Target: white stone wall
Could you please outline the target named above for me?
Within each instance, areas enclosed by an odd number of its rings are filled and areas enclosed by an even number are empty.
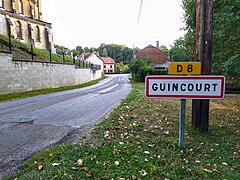
[[[34,90],[38,89],[53,88],[81,84],[96,79],[101,78],[102,74],[101,75],[101,70],[95,71],[88,69],[75,69],[75,65],[57,64],[49,63],[17,61],[12,61],[12,55],[5,53],[0,53],[0,94],[6,94],[16,92],[21,92]]]

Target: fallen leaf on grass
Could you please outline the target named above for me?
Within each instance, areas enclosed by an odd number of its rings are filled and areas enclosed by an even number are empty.
[[[83,160],[81,159],[77,159],[79,160],[75,163],[73,164],[81,166],[83,165]]]
[[[203,169],[207,172],[212,173],[213,171],[207,169]]]
[[[43,165],[41,163],[38,167],[38,171],[41,172],[43,169]]]
[[[224,162],[221,164],[224,165],[228,166],[228,163]]]
[[[52,166],[58,166],[62,163],[53,163]]]
[[[163,131],[163,134],[168,135],[169,135],[169,131]]]
[[[92,174],[89,172],[87,172],[86,175],[88,177],[92,177]]]
[[[139,170],[140,175],[145,176],[147,175],[147,172],[144,170],[140,171]]]
[[[81,168],[82,170],[89,171],[91,169],[88,167],[85,167]]]

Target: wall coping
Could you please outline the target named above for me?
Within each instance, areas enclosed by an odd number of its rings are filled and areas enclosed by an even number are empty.
[[[0,54],[12,54],[12,52],[8,51],[6,51],[0,50]]]

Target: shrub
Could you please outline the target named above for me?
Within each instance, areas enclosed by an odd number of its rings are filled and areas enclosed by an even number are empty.
[[[228,59],[224,65],[224,75],[228,77],[228,79],[232,81],[235,84],[239,84],[240,82],[240,54],[233,56]]]
[[[146,76],[154,73],[155,69],[154,68],[151,64],[149,60],[145,58],[135,58],[134,60],[133,58],[129,64],[129,69],[132,74],[133,79],[136,81],[144,82]]]

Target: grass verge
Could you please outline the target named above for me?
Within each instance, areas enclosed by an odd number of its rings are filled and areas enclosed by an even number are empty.
[[[7,101],[20,99],[34,96],[46,94],[50,93],[63,91],[75,89],[93,85],[98,83],[100,81],[104,79],[106,77],[102,78],[85,83],[77,85],[72,86],[68,86],[56,88],[52,88],[37,90],[25,92],[18,93],[14,93],[8,94],[0,95],[0,102],[4,102]]]
[[[191,101],[187,101],[186,143],[185,149],[181,151],[178,147],[178,134],[179,100],[165,99],[148,99],[144,97],[144,84],[140,83],[132,83],[133,89],[129,95],[111,114],[107,119],[95,126],[90,137],[75,144],[61,145],[53,147],[38,154],[24,163],[21,167],[20,173],[14,178],[19,179],[127,179],[233,179],[239,179],[240,175],[239,158],[240,147],[239,143],[240,115],[240,96],[236,95],[227,95],[223,101],[211,101],[210,108],[210,132],[206,134],[202,134],[191,128],[190,111]]]

